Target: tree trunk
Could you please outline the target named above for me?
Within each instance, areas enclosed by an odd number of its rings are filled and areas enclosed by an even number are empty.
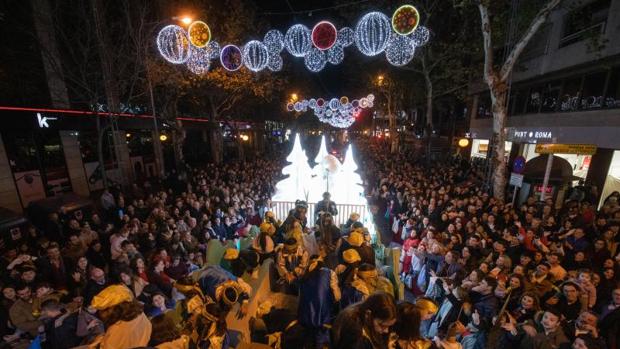
[[[424,73],[426,89],[426,124],[428,129],[432,132],[433,128],[433,84],[430,78],[429,72],[425,69]]]
[[[182,120],[175,120],[175,129],[173,135],[173,144],[175,164],[178,173],[185,170],[185,166],[183,146],[186,137],[186,133],[183,127]]]
[[[392,109],[392,105],[391,96],[388,99],[388,104],[387,108],[388,108],[389,121],[390,143],[391,144],[390,149],[391,154],[395,154],[398,153],[399,147],[399,135],[397,131],[397,122],[396,115]]]
[[[209,133],[209,139],[211,151],[211,159],[214,164],[221,164],[223,161],[223,135],[218,123],[214,122],[211,126]]]
[[[505,130],[507,118],[507,89],[504,83],[490,85],[493,117],[493,137],[495,141],[493,145],[493,155],[492,159],[493,169],[493,194],[496,199],[501,200],[505,200],[506,174],[506,166],[505,147],[506,135]]]

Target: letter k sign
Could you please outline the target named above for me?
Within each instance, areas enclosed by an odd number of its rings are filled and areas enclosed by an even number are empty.
[[[39,127],[42,128],[49,128],[48,120],[57,120],[57,118],[55,117],[44,117],[40,114],[42,113],[37,113],[37,118]]]

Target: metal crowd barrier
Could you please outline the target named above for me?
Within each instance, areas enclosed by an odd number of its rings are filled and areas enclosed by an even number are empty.
[[[334,218],[334,223],[339,226],[346,223],[352,213],[356,213],[360,215],[359,222],[365,222],[368,214],[368,209],[366,205],[336,204],[338,213]],[[291,210],[295,209],[295,202],[290,202],[276,201],[272,203],[271,209],[275,214],[278,219],[284,221]],[[313,227],[315,222],[315,211],[316,203],[309,203],[307,214],[308,221],[307,223],[308,227]]]

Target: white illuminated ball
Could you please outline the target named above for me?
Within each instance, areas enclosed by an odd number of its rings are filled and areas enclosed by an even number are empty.
[[[281,70],[283,66],[283,60],[280,54],[270,54],[267,66],[270,71],[276,72]]]
[[[362,17],[356,26],[355,35],[355,44],[362,53],[368,56],[374,56],[384,51],[386,47],[391,34],[391,21],[385,14],[378,12],[371,12]]]
[[[168,25],[161,30],[158,34],[156,41],[159,52],[168,62],[175,64],[181,64],[186,62],[190,58],[191,46],[187,32],[179,26],[175,25]]]
[[[261,42],[256,40],[252,40],[245,45],[243,49],[243,61],[246,67],[250,70],[256,72],[260,71],[267,67],[269,60],[269,53],[265,45]]]
[[[278,30],[272,29],[274,30],[270,30],[265,34],[263,42],[267,48],[270,54],[279,53],[284,49],[284,35]]]
[[[219,43],[218,43],[214,41],[210,41],[207,45],[206,49],[209,57],[211,60],[219,58],[221,49]]]
[[[207,73],[210,67],[211,62],[209,57],[209,53],[206,47],[202,48],[195,47],[191,51],[190,57],[185,64],[189,70],[193,73],[197,75],[202,75]]]
[[[417,28],[411,35],[411,39],[412,39],[414,44],[418,47],[423,46],[429,41],[430,37],[430,32],[428,28],[420,25]]]
[[[339,44],[336,44],[328,50],[327,51],[327,61],[332,64],[335,65],[340,64],[344,59],[344,51],[343,47]]]
[[[327,62],[326,56],[325,52],[315,48],[312,48],[308,54],[304,58],[304,62],[308,70],[312,72],[318,72],[322,70],[325,66]]]
[[[398,33],[392,33],[385,52],[386,58],[391,65],[398,66],[404,66],[408,64],[413,58],[415,54],[415,45],[410,37],[397,34]]]
[[[339,30],[337,40],[337,44],[342,46],[343,47],[347,47],[351,45],[355,42],[355,34],[354,30],[348,27],[344,27]]]
[[[286,33],[284,40],[284,44],[288,52],[292,55],[296,57],[303,57],[310,52],[312,48],[311,31],[305,26],[301,24],[298,24],[291,27]]]

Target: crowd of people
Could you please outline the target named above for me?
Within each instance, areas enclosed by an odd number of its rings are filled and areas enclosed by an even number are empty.
[[[339,211],[327,192],[316,206],[316,216],[307,216],[309,204],[300,198],[286,217],[276,217],[269,201],[283,164],[276,160],[257,159],[174,174],[160,183],[135,184],[127,190],[104,190],[96,211],[88,214],[51,213],[45,226],[11,235],[4,243],[0,262],[2,298],[0,332],[5,347],[37,345],[43,348],[229,348],[245,341],[276,348],[389,349],[452,348],[618,348],[620,291],[615,278],[619,264],[620,194],[615,193],[597,211],[595,198],[583,195],[557,205],[551,198],[540,202],[534,196],[515,206],[488,195],[478,168],[458,158],[429,164],[410,153],[389,156],[387,143],[366,138],[355,141],[377,234],[372,237],[354,212],[342,226],[333,222]],[[251,286],[266,264],[270,292],[295,299],[294,308],[264,302],[253,315],[247,306],[257,290]],[[229,326],[230,315],[250,320],[251,339]],[[216,243],[226,250],[214,260]],[[398,264],[392,262],[394,254],[401,256]]]

